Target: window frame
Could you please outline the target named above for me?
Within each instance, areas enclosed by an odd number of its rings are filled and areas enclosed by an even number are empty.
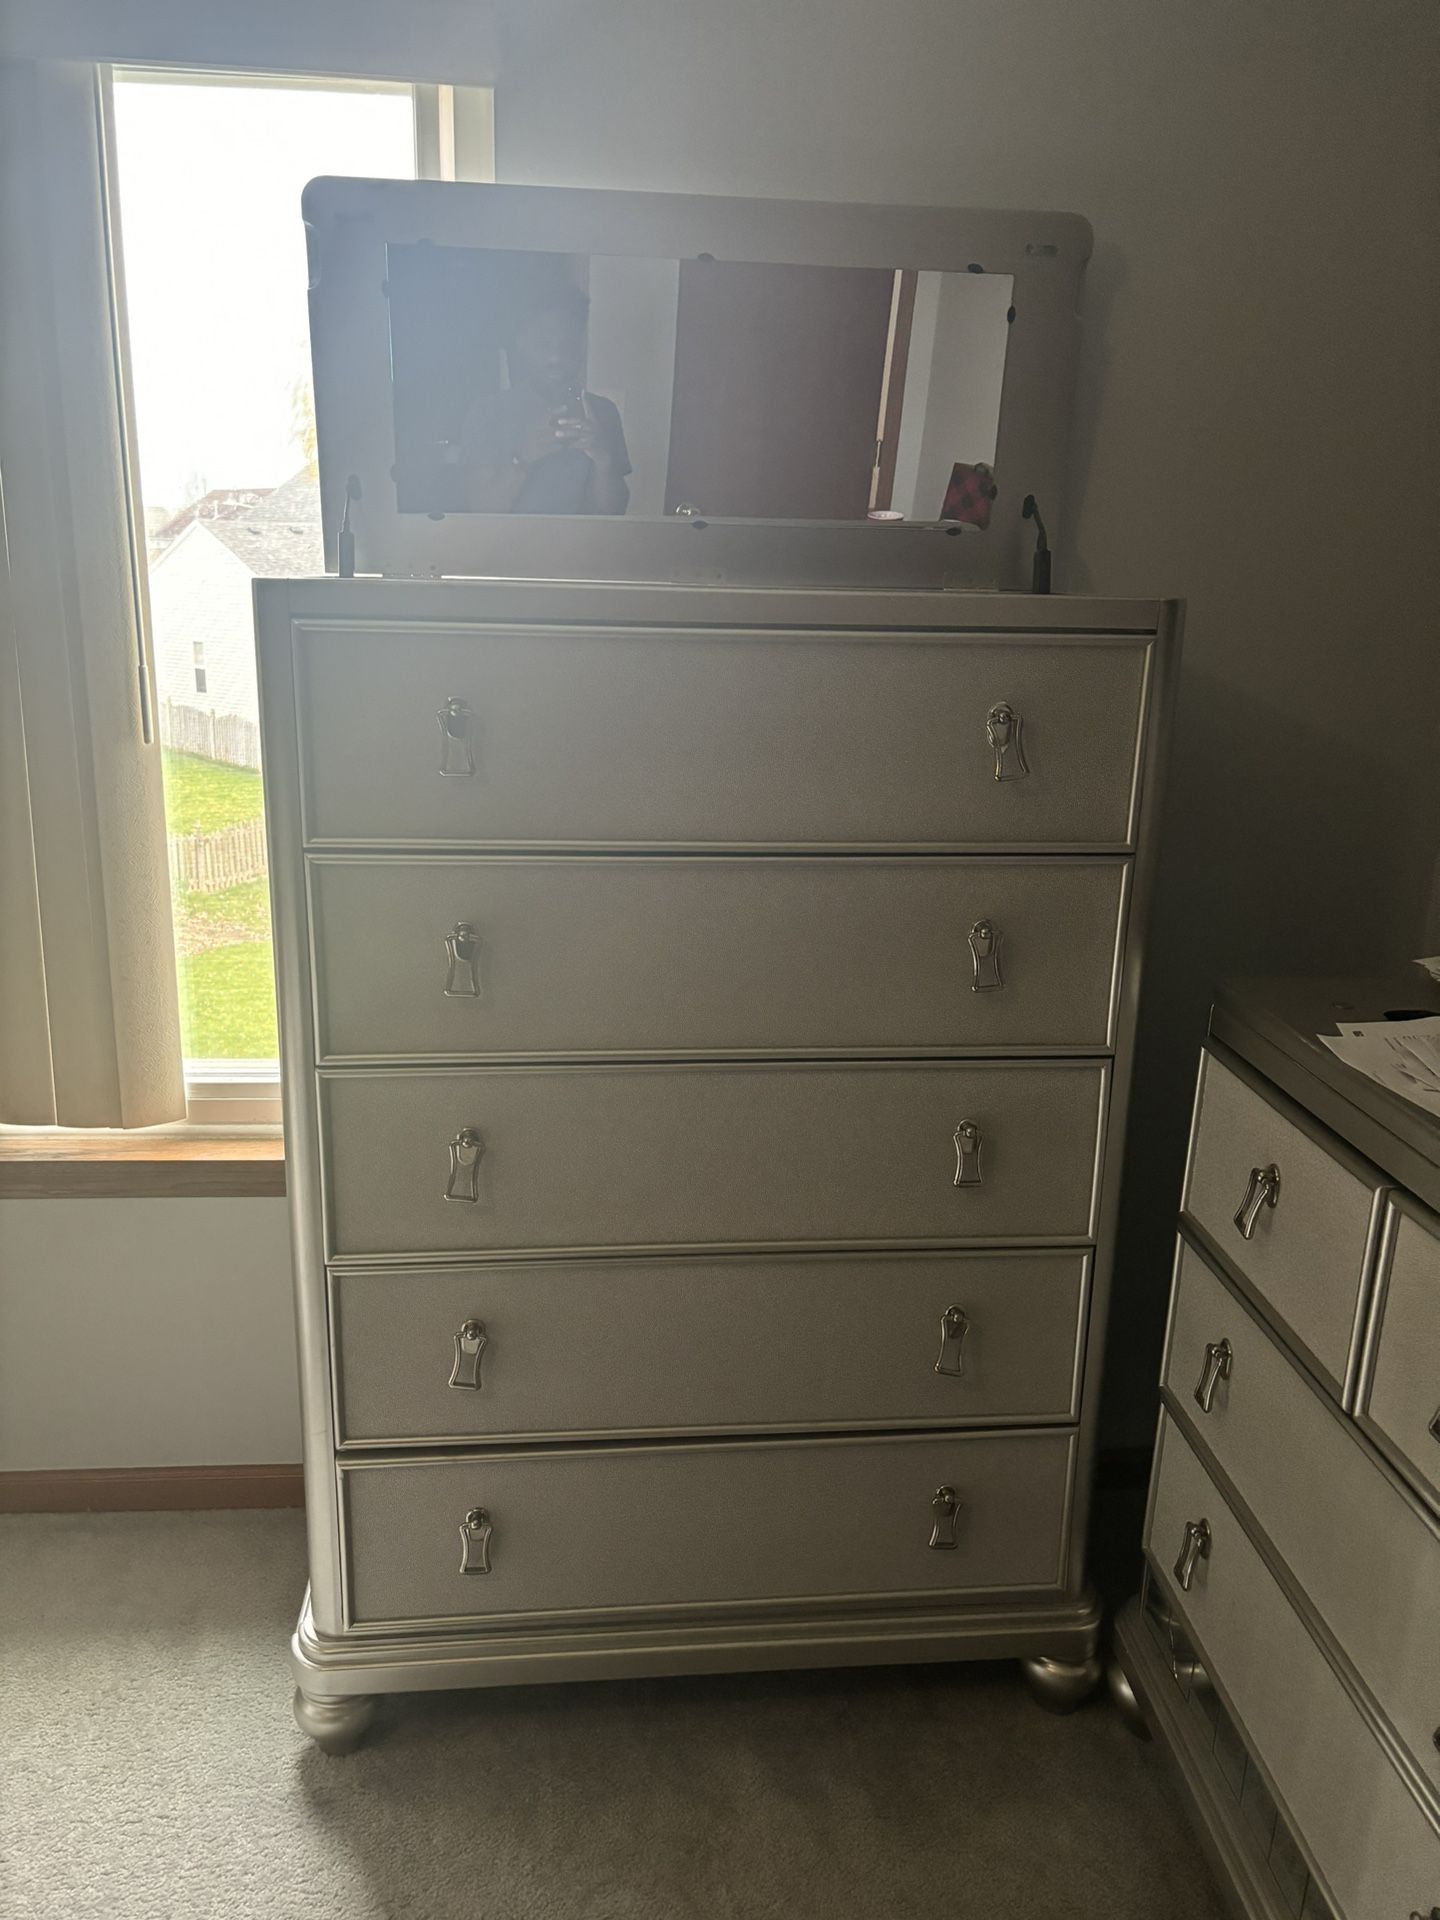
[[[105,120],[102,153],[107,203],[118,212],[108,232],[109,266],[116,307],[116,357],[128,482],[125,510],[137,601],[142,683],[153,689],[155,652],[150,606],[123,264],[123,224],[114,110],[114,83],[157,85],[213,85],[237,88],[408,94],[411,98],[415,179],[456,179],[456,115],[454,86],[306,73],[150,67],[142,63],[116,62],[97,66]],[[231,1129],[238,1125],[277,1131],[281,1121],[281,1082],[279,1060],[209,1060],[184,1058],[186,1120],[176,1124],[191,1130]],[[489,147],[493,179],[493,95],[489,89],[466,89],[478,96],[481,148]],[[192,666],[198,695],[206,668],[199,661]],[[155,725],[147,711],[147,738]]]

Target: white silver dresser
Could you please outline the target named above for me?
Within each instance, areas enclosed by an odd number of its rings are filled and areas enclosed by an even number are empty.
[[[325,579],[257,588],[265,756],[305,1415],[311,1590],[294,1642],[299,1724],[332,1752],[360,1739],[377,1692],[698,1670],[1016,1656],[1047,1704],[1073,1706],[1094,1680],[1098,1608],[1084,1576],[1084,1537],[1137,975],[1133,927],[1143,892],[1174,606],[998,594]]]
[[[1147,1585],[1118,1621],[1116,1684],[1177,1758],[1198,1822],[1241,1912],[1255,1920],[1436,1920],[1440,1913],[1440,1122],[1339,1064],[1314,1037],[1336,1021],[1440,1009],[1437,988],[1415,967],[1391,982],[1282,983],[1236,990],[1218,1004],[1201,1068],[1163,1373],[1160,1433],[1146,1525]]]

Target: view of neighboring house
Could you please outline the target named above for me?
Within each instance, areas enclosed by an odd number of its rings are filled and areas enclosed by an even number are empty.
[[[319,493],[314,473],[306,469],[275,489],[214,489],[151,533],[149,571],[152,634],[162,703],[217,717],[235,716],[253,725],[258,721],[251,582],[256,578],[303,576],[323,570]]]

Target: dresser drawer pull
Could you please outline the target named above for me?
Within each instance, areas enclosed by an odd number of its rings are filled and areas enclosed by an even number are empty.
[[[1204,1361],[1199,1379],[1193,1391],[1193,1396],[1201,1411],[1207,1414],[1211,1412],[1216,1388],[1219,1380],[1230,1380],[1233,1363],[1233,1350],[1227,1338],[1207,1344],[1204,1351]]]
[[[1023,748],[1023,717],[1007,702],[998,702],[989,709],[986,724],[987,739],[994,752],[994,777],[997,782],[1024,778],[1029,771]]]
[[[933,1370],[938,1374],[960,1379],[964,1374],[963,1347],[969,1328],[968,1317],[958,1305],[951,1305],[944,1310],[941,1319],[941,1348]]]
[[[461,1129],[449,1144],[449,1173],[443,1196],[446,1201],[478,1202],[479,1167],[484,1151],[483,1139],[478,1130],[468,1126]]]
[[[1429,1422],[1428,1430],[1432,1438],[1440,1443],[1440,1407]]]
[[[1001,989],[1004,985],[1000,962],[1001,934],[990,919],[981,919],[972,926],[967,937],[972,956],[973,970],[972,992],[982,992]]]
[[[928,1546],[931,1550],[944,1551],[957,1549],[958,1544],[955,1533],[960,1507],[955,1490],[949,1486],[942,1486],[935,1494],[931,1502],[933,1522]]]
[[[1252,1240],[1262,1207],[1274,1208],[1277,1204],[1281,1178],[1278,1166],[1252,1167],[1245,1195],[1233,1218],[1233,1223],[1245,1240]]]
[[[444,937],[444,946],[447,959],[447,972],[443,991],[446,997],[479,997],[481,992],[479,973],[480,944],[474,924],[458,921],[451,932]]]
[[[956,1154],[956,1168],[953,1184],[957,1187],[981,1186],[982,1182],[982,1137],[980,1127],[972,1122],[964,1121],[956,1128],[953,1137]]]
[[[488,1336],[483,1322],[468,1318],[454,1335],[454,1361],[448,1384],[450,1388],[481,1390],[481,1366],[483,1353],[488,1343]]]
[[[451,695],[443,701],[436,714],[441,736],[439,771],[442,777],[473,777],[477,769],[470,734],[472,710],[463,699]]]
[[[459,1528],[462,1550],[460,1569],[462,1574],[489,1574],[492,1570],[490,1554],[493,1527],[487,1510],[476,1507],[467,1513]]]
[[[1186,1522],[1181,1550],[1174,1567],[1174,1575],[1182,1592],[1189,1592],[1192,1586],[1197,1562],[1210,1556],[1212,1534],[1208,1521],[1203,1519]]]

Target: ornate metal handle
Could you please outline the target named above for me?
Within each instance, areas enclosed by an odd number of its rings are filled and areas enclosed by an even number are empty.
[[[1007,702],[1001,701],[992,706],[988,713],[986,724],[987,739],[994,752],[994,777],[997,782],[1024,778],[1029,771],[1023,748],[1023,722],[1021,714]]]
[[[935,1494],[931,1503],[933,1522],[928,1546],[932,1550],[944,1551],[957,1549],[958,1543],[955,1536],[955,1532],[960,1506],[955,1490],[949,1486],[942,1486]]]
[[[1174,1576],[1182,1592],[1190,1592],[1196,1567],[1199,1560],[1209,1558],[1212,1536],[1208,1521],[1203,1518],[1197,1521],[1186,1521],[1182,1547],[1174,1566]]]
[[[1278,1166],[1272,1163],[1268,1167],[1252,1167],[1245,1195],[1232,1220],[1245,1240],[1252,1240],[1262,1207],[1274,1208],[1277,1202],[1281,1178]]]
[[[460,1568],[461,1574],[489,1574],[492,1570],[490,1554],[493,1527],[487,1510],[479,1507],[469,1510],[459,1528],[462,1550]]]
[[[484,1153],[483,1139],[478,1130],[468,1126],[461,1129],[449,1144],[449,1173],[443,1196],[446,1201],[477,1202],[479,1165]]]
[[[1430,1434],[1436,1441],[1440,1443],[1440,1408],[1437,1408],[1436,1412],[1429,1423],[1428,1430]]]
[[[937,1374],[960,1378],[964,1375],[963,1346],[969,1327],[968,1317],[958,1305],[950,1305],[941,1315],[941,1347],[934,1369]]]
[[[956,1152],[956,1169],[953,1184],[957,1187],[978,1186],[982,1184],[982,1137],[979,1125],[964,1120],[955,1130],[953,1140]]]
[[[480,1390],[482,1385],[480,1374],[483,1353],[489,1341],[484,1322],[468,1318],[454,1335],[454,1359],[448,1387]]]
[[[981,919],[972,926],[967,937],[972,956],[973,972],[972,992],[980,992],[1001,989],[1004,985],[1000,962],[1001,934],[990,919]]]
[[[1233,1362],[1233,1350],[1227,1338],[1208,1343],[1204,1350],[1204,1361],[1199,1379],[1193,1391],[1193,1396],[1201,1411],[1207,1414],[1211,1412],[1216,1388],[1219,1380],[1230,1380]]]
[[[439,771],[442,777],[473,777],[477,769],[470,733],[472,710],[464,700],[454,696],[447,696],[435,713],[441,736]]]
[[[446,997],[479,997],[481,992],[479,973],[480,943],[473,923],[456,922],[452,932],[443,937],[447,960],[447,972],[443,991]]]

